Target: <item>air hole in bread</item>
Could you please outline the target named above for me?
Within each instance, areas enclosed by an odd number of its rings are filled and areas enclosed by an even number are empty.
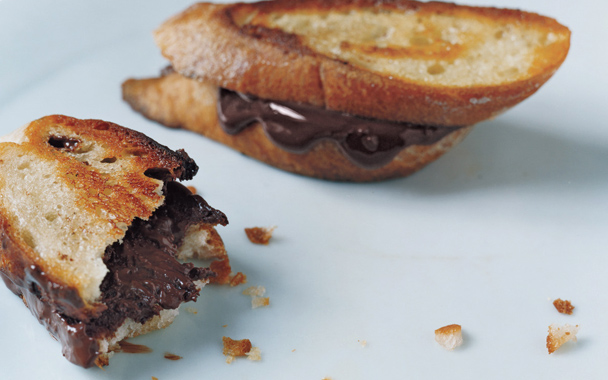
[[[49,222],[53,222],[59,216],[55,213],[48,213],[44,215],[45,219],[49,221]]]
[[[25,162],[20,163],[17,167],[18,170],[22,170],[29,169],[30,167],[30,163],[29,161],[25,161]]]
[[[109,128],[108,124],[104,123],[102,123],[97,125],[93,128],[96,130],[108,130]]]
[[[132,148],[127,150],[127,154],[137,157],[141,157],[146,156],[146,152],[144,150],[136,148]]]
[[[50,135],[48,142],[52,147],[59,149],[65,149],[69,151],[74,151],[78,148],[81,143],[79,139],[67,137],[66,136]]]
[[[502,71],[499,73],[501,76],[508,77],[512,77],[517,75],[519,71],[517,68],[514,67],[510,68],[510,69]]]
[[[428,46],[432,44],[432,40],[425,36],[420,35],[416,35],[410,38],[410,44],[414,46]]]
[[[31,233],[27,230],[22,230],[21,232],[21,236],[24,242],[33,249],[37,248],[36,247],[36,244],[34,239]]]
[[[112,163],[116,162],[117,158],[115,157],[108,157],[103,159],[102,158],[101,163]]]
[[[436,75],[441,74],[445,72],[445,68],[441,65],[437,63],[427,68],[427,72],[432,75]]]

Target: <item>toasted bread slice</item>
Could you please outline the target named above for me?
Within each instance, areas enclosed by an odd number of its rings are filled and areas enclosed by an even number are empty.
[[[158,78],[136,80],[131,78],[123,84],[123,97],[133,108],[148,118],[170,127],[187,129],[201,134],[263,162],[287,171],[318,178],[339,181],[375,181],[405,176],[418,170],[439,157],[463,139],[473,127],[460,128],[449,134],[437,142],[429,145],[412,145],[402,150],[387,164],[372,170],[359,166],[348,159],[334,141],[321,141],[305,153],[294,153],[281,148],[269,139],[260,122],[255,123],[238,134],[227,134],[219,124],[217,107],[218,97],[218,88],[214,85],[188,78],[173,72]]]
[[[82,120],[56,115],[39,119],[0,139],[0,275],[12,291],[21,296],[32,312],[64,346],[64,356],[75,363],[87,367],[95,363],[106,364],[110,353],[120,340],[168,325],[176,314],[180,302],[196,299],[198,292],[211,275],[210,271],[177,262],[177,256],[225,256],[225,248],[213,226],[227,223],[225,216],[175,181],[191,179],[199,168],[183,150],[175,152],[140,133],[100,120]],[[176,289],[153,276],[159,272],[170,281],[183,279],[183,289]],[[126,298],[139,302],[137,307],[124,308]],[[164,239],[156,238],[155,230],[175,226],[169,231],[162,231]],[[149,305],[137,293],[151,292]],[[137,266],[138,278],[130,277],[131,265]],[[147,289],[137,287],[138,281],[145,281]],[[155,289],[162,289],[162,299],[156,297]]]
[[[403,0],[382,1],[368,0],[280,0],[247,4],[197,4],[167,21],[155,33],[155,41],[179,74],[207,81],[214,85],[272,100],[304,103],[367,117],[436,126],[467,126],[495,116],[528,97],[547,81],[563,62],[569,49],[570,31],[553,19],[516,10],[460,6],[454,4],[434,2],[425,3]]]

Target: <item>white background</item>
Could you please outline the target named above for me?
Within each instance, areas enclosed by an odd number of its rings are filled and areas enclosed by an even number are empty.
[[[60,347],[6,288],[0,288],[0,378],[5,379],[196,379],[367,379],[608,378],[608,237],[608,127],[607,81],[608,1],[468,0],[468,4],[515,7],[551,16],[572,29],[572,46],[565,64],[537,94],[495,120],[480,124],[463,143],[422,171],[408,178],[373,184],[332,183],[280,172],[189,132],[170,130],[143,118],[121,101],[120,84],[129,77],[155,76],[166,63],[153,43],[151,32],[165,19],[190,5],[188,1],[154,1],[0,0],[0,134],[5,134],[34,119],[54,113],[112,121],[143,132],[174,149],[185,148],[202,168],[192,183],[210,204],[227,213],[230,225],[220,229],[236,271],[245,272],[251,285],[265,285],[272,306],[253,310],[240,288],[207,287],[194,307],[200,311],[196,315],[183,311],[172,327],[132,341],[153,348],[151,355],[117,354],[105,370],[77,368],[62,357]],[[221,337],[248,338],[263,351],[261,363],[240,359],[228,366],[222,354]],[[548,356],[545,344],[547,326],[554,322],[580,325],[579,341]],[[456,322],[462,325],[466,343],[454,352],[445,351],[434,342],[434,329]],[[243,227],[278,225],[270,246],[255,246],[246,239]],[[572,317],[556,313],[550,299],[571,299],[576,308]],[[163,358],[164,351],[184,357],[176,363]]]

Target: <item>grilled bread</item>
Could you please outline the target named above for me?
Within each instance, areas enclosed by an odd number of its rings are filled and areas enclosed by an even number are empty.
[[[248,4],[197,4],[168,20],[155,33],[156,43],[179,75],[208,83],[217,87],[284,104],[301,104],[316,107],[321,111],[335,111],[369,119],[391,121],[423,128],[458,128],[468,127],[499,114],[531,95],[554,74],[565,59],[569,48],[570,31],[555,20],[535,14],[514,10],[463,6],[436,2],[352,0],[302,0],[294,1],[279,0]],[[179,99],[156,93],[157,105],[147,104],[156,95],[147,93],[174,86],[173,80],[164,79],[162,85],[143,85],[136,91],[125,84],[125,99],[137,109],[164,108],[194,98],[186,96]],[[197,127],[189,126],[185,119],[195,119],[181,114],[177,125],[207,133],[218,126],[204,124],[206,120],[197,121]],[[289,164],[294,172],[333,179],[333,174],[324,172],[322,167],[311,174],[297,170],[298,163]],[[357,176],[334,179],[367,180],[396,176],[390,169],[386,175]],[[412,167],[420,168],[429,161],[421,157],[417,162],[404,165],[402,175],[410,174]],[[427,144],[452,146],[459,137]],[[248,148],[238,149],[247,154],[255,156]],[[324,143],[318,150],[332,149]],[[145,101],[132,97],[143,96]]]
[[[0,275],[11,290],[22,298],[35,316],[62,343],[64,355],[71,361],[84,367],[107,364],[110,354],[122,339],[167,326],[177,314],[177,307],[184,301],[196,300],[200,288],[214,275],[210,270],[178,262],[178,256],[226,257],[224,245],[213,226],[227,223],[226,217],[176,181],[192,179],[199,167],[184,151],[173,151],[140,133],[110,123],[97,120],[82,120],[56,115],[37,120],[0,139]],[[172,283],[181,281],[181,288]]]

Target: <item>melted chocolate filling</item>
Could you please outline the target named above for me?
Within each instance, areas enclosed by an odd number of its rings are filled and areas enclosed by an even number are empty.
[[[412,145],[430,145],[462,127],[449,127],[427,126],[365,118],[341,112],[327,110],[303,104],[266,100],[221,88],[219,93],[218,112],[220,123],[226,133],[234,135],[256,122],[261,124],[267,136],[279,147],[293,153],[304,153],[321,140],[331,140],[337,143],[345,155],[355,164],[363,168],[372,169],[381,167],[389,163],[402,150]]]
[[[203,198],[190,192],[186,187],[170,180],[164,186],[165,202],[147,221],[136,219],[129,228],[121,244],[116,243],[105,249],[104,262],[109,270],[101,285],[102,296],[101,301],[107,308],[97,317],[86,322],[64,315],[52,305],[40,299],[35,286],[26,287],[17,285],[5,275],[0,276],[14,293],[23,296],[32,312],[45,327],[62,343],[64,356],[73,363],[86,367],[94,365],[96,357],[100,354],[97,339],[109,336],[128,318],[143,324],[164,309],[175,309],[183,302],[196,300],[199,294],[195,282],[215,275],[210,269],[196,267],[191,263],[181,263],[176,259],[178,248],[184,240],[187,229],[192,225],[200,222],[225,225],[229,222],[223,213],[210,207]]]
[[[176,309],[182,302],[195,301],[199,294],[194,282],[213,275],[209,268],[199,268],[190,263],[181,263],[176,260],[178,249],[182,242],[189,226],[196,222],[227,224],[224,214],[210,207],[201,196],[192,194],[185,186],[172,181],[165,184],[165,204],[161,207],[146,221],[138,219],[133,222],[121,243],[116,243],[106,249],[104,261],[109,271],[101,285],[102,297],[100,301],[109,308],[87,325],[87,333],[92,336],[97,336],[111,334],[128,318],[140,323],[144,323],[164,309]]]

